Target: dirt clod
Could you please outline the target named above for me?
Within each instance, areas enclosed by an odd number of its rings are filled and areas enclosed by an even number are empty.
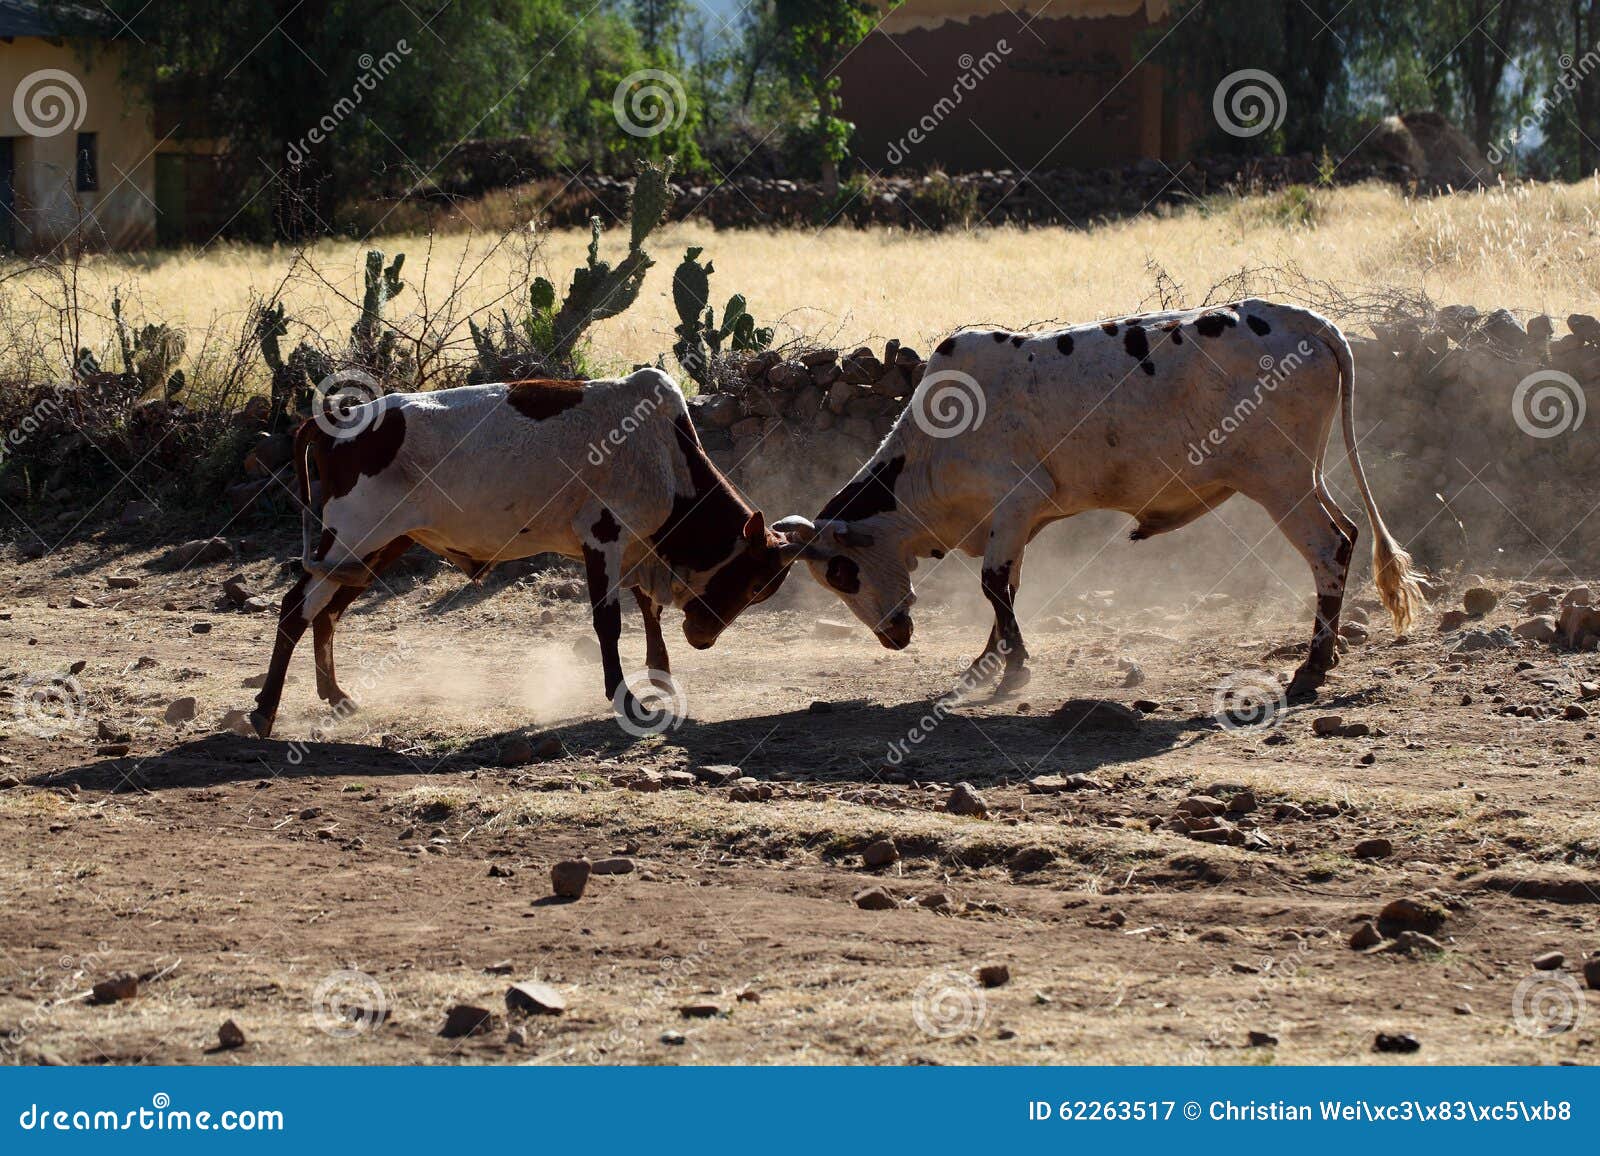
[[[976,975],[979,982],[984,988],[996,988],[1008,984],[1011,978],[1009,967],[1006,963],[994,963],[979,966],[976,970]]]

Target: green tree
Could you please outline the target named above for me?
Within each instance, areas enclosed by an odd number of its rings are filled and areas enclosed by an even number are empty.
[[[839,163],[846,158],[853,125],[838,116],[839,64],[901,0],[775,0],[774,16],[780,62],[785,72],[808,91],[814,108],[808,131],[818,152],[824,189],[831,197],[838,189]]]

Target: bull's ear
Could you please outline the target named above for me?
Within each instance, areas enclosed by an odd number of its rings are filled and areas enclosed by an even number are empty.
[[[840,546],[865,548],[874,545],[876,539],[871,534],[853,527],[848,523],[838,523],[833,530],[833,537]]]
[[[765,527],[763,514],[758,510],[752,512],[743,529],[743,537],[747,540],[755,542],[765,542]]]

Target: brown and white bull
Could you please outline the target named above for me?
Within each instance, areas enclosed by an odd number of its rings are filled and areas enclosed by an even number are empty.
[[[1311,698],[1337,660],[1336,635],[1357,529],[1327,490],[1321,467],[1334,419],[1340,412],[1348,458],[1372,528],[1376,586],[1399,634],[1407,631],[1422,595],[1409,561],[1380,518],[1356,451],[1353,421],[1353,360],[1347,340],[1330,321],[1306,309],[1252,299],[1214,307],[1123,318],[1047,332],[964,331],[941,342],[907,408],[870,459],[815,518],[785,517],[774,528],[806,542],[805,555],[816,578],[839,596],[888,648],[901,649],[912,640],[913,569],[918,559],[957,550],[982,558],[981,587],[996,616],[988,643],[968,677],[1004,667],[1002,692],[1027,683],[1027,655],[1014,607],[1025,545],[1048,523],[1091,509],[1116,509],[1136,518],[1133,541],[1185,526],[1239,492],[1259,503],[1312,568],[1318,598],[1311,649],[1288,685],[1290,699]]]
[[[697,649],[709,648],[739,612],[777,591],[800,547],[770,529],[710,461],[690,420],[682,392],[666,373],[645,368],[624,379],[592,382],[536,380],[387,396],[303,422],[295,438],[295,458],[300,494],[308,512],[302,576],[284,597],[270,666],[251,718],[258,735],[271,734],[293,649],[308,625],[312,628],[318,695],[339,709],[353,705],[335,679],[332,639],[337,619],[375,578],[414,543],[441,555],[476,580],[498,563],[550,551],[583,561],[602,659],[605,693],[628,717],[646,716],[625,684],[618,649],[621,589],[631,588],[644,620],[648,668],[666,675],[670,669],[659,618],[664,605],[683,609],[685,638]],[[319,509],[322,531],[313,547],[310,518]]]

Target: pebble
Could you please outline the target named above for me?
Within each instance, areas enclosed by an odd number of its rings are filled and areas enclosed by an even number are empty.
[[[212,624],[207,621],[198,621],[191,625],[191,632],[195,634],[207,634],[211,632],[212,628]]]
[[[700,1002],[683,1005],[679,1008],[680,1015],[686,1018],[712,1018],[724,1014],[724,1010],[717,1004]]]
[[[245,1032],[231,1019],[227,1019],[218,1030],[218,1046],[224,1050],[230,1050],[242,1047],[246,1042]]]
[[[891,894],[881,887],[871,887],[856,893],[852,900],[858,908],[875,911],[897,908],[900,904]]]
[[[591,866],[591,873],[595,875],[619,875],[632,873],[637,866],[633,859],[622,856],[613,856],[594,861]]]
[[[138,994],[138,978],[130,973],[123,973],[95,983],[92,989],[92,999],[96,1004],[109,1004],[132,999]]]
[[[1253,1030],[1247,1034],[1247,1042],[1249,1047],[1265,1047],[1276,1046],[1279,1042],[1277,1037],[1265,1032]]]
[[[576,859],[557,862],[551,869],[551,880],[553,893],[558,897],[574,900],[582,897],[592,870],[592,865],[588,859]]]
[[[1553,971],[1561,969],[1566,961],[1565,953],[1558,951],[1551,951],[1535,957],[1532,961],[1532,965],[1536,970],[1547,971]]]
[[[495,878],[509,878],[515,876],[515,871],[513,868],[498,864],[492,864],[488,871],[488,877]]]
[[[439,1034],[446,1038],[459,1038],[484,1033],[492,1027],[493,1015],[488,1009],[466,1004],[458,1004],[447,1010],[445,1022]]]
[[[958,815],[984,817],[988,812],[988,807],[985,801],[969,783],[961,782],[954,788],[946,803],[945,810],[950,813]]]
[[[1421,1043],[1412,1035],[1408,1033],[1378,1033],[1375,1038],[1373,1048],[1374,1052],[1406,1054],[1414,1053],[1420,1049]]]
[[[197,708],[197,699],[192,696],[185,696],[174,700],[168,705],[164,713],[165,722],[174,725],[194,719]]]
[[[505,1004],[508,1011],[542,1015],[562,1015],[567,1007],[566,998],[556,989],[546,984],[532,981],[523,981],[510,985],[505,994]]]
[[[109,575],[105,581],[108,588],[121,590],[138,588],[141,581],[139,577],[131,575],[118,575]]]
[[[669,1030],[661,1034],[659,1038],[659,1042],[668,1046],[683,1046],[686,1042],[686,1038],[682,1033]]]
[[[1008,965],[1001,963],[980,965],[976,970],[976,976],[982,987],[993,989],[1009,983],[1011,976]]]
[[[1320,737],[1327,737],[1338,734],[1343,726],[1343,717],[1338,715],[1326,715],[1315,718],[1312,723],[1313,733]]]
[[[1363,921],[1350,936],[1348,941],[1349,947],[1355,950],[1365,950],[1381,943],[1383,938],[1374,923],[1370,921]]]
[[[890,839],[880,839],[869,843],[862,853],[863,862],[865,867],[875,869],[891,865],[900,859],[900,855],[896,846]]]
[[[1378,922],[1379,929],[1393,935],[1401,930],[1411,930],[1431,933],[1438,930],[1448,916],[1448,912],[1436,903],[1421,897],[1404,897],[1389,901],[1380,912]]]
[[[76,609],[80,609],[93,608],[95,604],[90,600],[74,594],[69,600],[69,607]]]
[[[741,778],[742,770],[738,766],[723,764],[698,766],[691,771],[697,781],[715,787],[724,787]]]
[[[1358,859],[1382,859],[1390,857],[1393,853],[1393,845],[1389,839],[1380,837],[1366,839],[1357,843],[1353,849],[1354,856]]]

